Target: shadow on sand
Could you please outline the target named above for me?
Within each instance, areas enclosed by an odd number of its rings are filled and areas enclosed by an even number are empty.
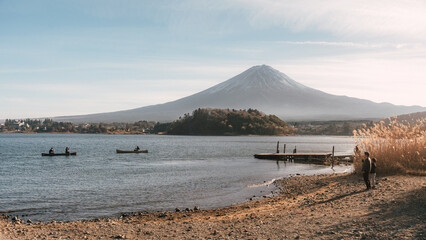
[[[426,239],[426,189],[424,186],[423,188],[405,193],[402,198],[400,198],[380,203],[372,203],[370,208],[371,212],[362,216],[353,218],[349,221],[342,222],[339,224],[331,226],[325,230],[329,232],[346,231],[351,230],[365,239],[381,239],[382,237],[381,233],[387,232],[388,237],[390,233],[393,239]],[[338,196],[324,202],[322,203],[330,202],[361,193],[366,191],[364,190]]]

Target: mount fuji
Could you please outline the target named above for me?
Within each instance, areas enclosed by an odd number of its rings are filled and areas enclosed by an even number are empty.
[[[128,110],[114,112],[74,116],[52,118],[57,121],[86,122],[134,122],[142,120],[166,122],[174,120],[186,113],[190,113],[196,108],[219,108],[242,109],[254,108],[269,114],[274,114],[285,120],[337,120],[360,119],[375,119],[416,112],[426,111],[426,107],[414,106],[399,106],[388,103],[377,103],[367,100],[343,96],[332,95],[309,87],[299,83],[282,73],[265,64],[252,67],[238,75],[226,81],[200,92],[171,102]]]

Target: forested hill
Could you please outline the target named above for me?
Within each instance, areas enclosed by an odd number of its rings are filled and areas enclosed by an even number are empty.
[[[389,118],[384,120],[384,121],[387,125],[391,120],[395,120],[398,122],[403,123],[416,124],[418,120],[426,119],[426,111],[422,112],[419,112],[408,114],[401,115]]]
[[[255,109],[242,110],[216,109],[202,109],[200,108],[192,112],[192,115],[187,114],[170,124],[167,129],[167,134],[178,135],[288,135],[293,133],[293,129],[287,125],[284,121],[274,115],[267,115]]]

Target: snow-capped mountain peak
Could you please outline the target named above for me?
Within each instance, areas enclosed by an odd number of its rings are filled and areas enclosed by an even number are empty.
[[[203,91],[203,93],[207,93],[211,94],[216,93],[222,91],[232,92],[236,90],[240,91],[261,90],[265,91],[269,89],[278,90],[286,90],[288,91],[292,89],[296,90],[306,89],[309,88],[295,81],[283,73],[267,65],[258,65],[252,67],[247,70],[224,82]]]

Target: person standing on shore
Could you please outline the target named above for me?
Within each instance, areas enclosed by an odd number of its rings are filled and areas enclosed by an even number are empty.
[[[368,191],[371,188],[370,181],[369,177],[370,179],[371,164],[371,160],[369,156],[370,156],[369,152],[366,152],[364,153],[366,158],[363,162],[362,167],[363,178],[365,182]]]
[[[372,188],[375,189],[376,175],[376,160],[377,159],[373,158],[372,159],[370,174],[370,183]]]

